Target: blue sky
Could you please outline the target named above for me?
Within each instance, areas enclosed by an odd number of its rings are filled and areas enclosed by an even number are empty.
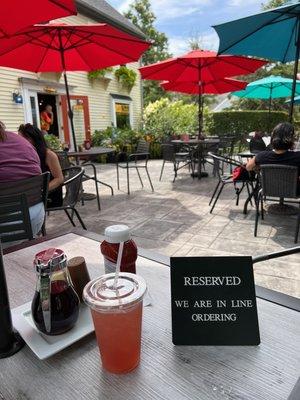
[[[195,36],[201,37],[202,47],[206,49],[217,49],[218,45],[218,41],[217,36],[211,26],[212,25],[252,14],[260,11],[263,0],[151,0],[152,7],[157,17],[157,28],[161,31],[165,32],[169,38],[171,52],[176,55],[184,53],[188,48],[187,42],[190,37]],[[108,2],[121,12],[125,11],[132,0],[108,0]]]

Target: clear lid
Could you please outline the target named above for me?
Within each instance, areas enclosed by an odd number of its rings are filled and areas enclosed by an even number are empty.
[[[142,299],[146,291],[146,282],[142,277],[129,273],[121,272],[118,280],[117,289],[115,290],[113,286],[115,275],[114,273],[104,275],[93,280],[86,285],[83,292],[83,299],[88,306],[92,308],[103,312],[107,311],[107,312],[130,307]]]
[[[131,237],[130,233],[130,229],[128,226],[124,225],[114,225],[107,227],[105,230],[105,240],[110,243],[117,243],[129,241]]]

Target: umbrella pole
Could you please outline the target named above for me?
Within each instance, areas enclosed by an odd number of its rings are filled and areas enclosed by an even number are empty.
[[[294,102],[296,87],[296,83],[298,70],[298,66],[300,50],[300,20],[298,16],[297,25],[297,31],[296,50],[295,61],[293,79],[292,91],[290,108],[289,113],[289,122],[292,123],[293,117]]]
[[[198,96],[198,139],[200,139],[202,133],[203,117],[203,109],[202,102],[203,100],[202,95],[202,91],[201,72],[201,66],[199,61],[198,70],[198,85],[199,89]]]
[[[269,103],[269,108],[268,123],[268,130],[270,134],[271,132],[271,114],[272,98],[272,83],[271,86],[270,92]]]
[[[63,46],[62,42],[61,31],[59,30],[60,51],[62,67],[63,71],[64,80],[66,92],[67,101],[68,109],[68,114],[70,122],[72,136],[73,140],[74,148],[75,153],[77,151],[77,147],[76,140],[74,123],[73,118],[73,113],[71,105],[71,101],[70,97],[68,81],[66,71],[65,58]]]

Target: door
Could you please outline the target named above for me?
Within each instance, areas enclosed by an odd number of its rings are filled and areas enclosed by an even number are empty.
[[[75,131],[77,145],[81,145],[85,140],[91,138],[89,109],[88,98],[87,96],[71,96],[71,106],[73,114],[73,118]],[[66,95],[61,95],[61,101],[62,115],[63,125],[62,130],[63,128],[65,142],[69,143],[72,148],[74,148],[69,119],[68,114],[67,98]]]
[[[40,116],[39,109],[38,96],[36,91],[28,91],[28,97],[29,103],[27,108],[26,117],[26,122],[31,124],[39,128],[40,128]]]

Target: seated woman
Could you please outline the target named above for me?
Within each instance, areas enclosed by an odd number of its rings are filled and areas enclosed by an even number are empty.
[[[26,124],[19,127],[19,134],[33,145],[39,157],[42,172],[50,171],[49,191],[48,200],[48,208],[55,207],[60,207],[62,204],[62,188],[61,186],[64,181],[62,170],[59,161],[58,156],[51,150],[47,146],[43,133],[39,129],[35,127],[30,124]]]
[[[40,161],[36,151],[29,142],[15,133],[7,131],[4,124],[0,121],[0,182],[17,182],[35,176],[40,175],[41,173]],[[35,237],[40,231],[44,222],[45,212],[43,203],[39,203],[29,208],[31,222],[33,234]]]
[[[261,165],[266,164],[278,164],[294,166],[298,167],[298,173],[300,178],[300,151],[292,151],[294,147],[295,138],[293,125],[289,123],[279,123],[274,129],[272,133],[271,141],[272,151],[264,151],[260,152],[247,163],[246,168],[249,172]]]
[[[266,145],[263,139],[263,133],[258,131],[255,131],[254,135],[251,139],[249,144],[250,152],[253,153],[257,153],[263,151],[267,149]]]

